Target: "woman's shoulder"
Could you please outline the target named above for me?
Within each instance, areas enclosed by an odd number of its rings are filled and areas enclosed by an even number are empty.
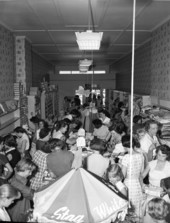
[[[166,161],[166,165],[165,163],[166,167],[166,169],[167,167],[169,171],[170,169],[170,161]]]
[[[149,162],[149,167],[153,168],[154,167],[156,166],[157,162],[157,160],[153,160]]]
[[[128,163],[130,159],[130,154],[125,154],[122,159],[122,163],[123,165],[128,164]]]
[[[29,139],[29,136],[25,133],[24,132],[21,138],[23,139],[27,139],[25,140]]]
[[[149,160],[149,165],[151,165],[156,164],[157,160],[151,160],[150,162]]]
[[[108,127],[106,125],[102,125],[100,128],[100,130],[105,131],[109,131]]]

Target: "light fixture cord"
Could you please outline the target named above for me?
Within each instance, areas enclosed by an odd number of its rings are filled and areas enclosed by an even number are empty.
[[[93,50],[92,52],[92,72],[91,85],[91,93],[93,90],[93,84],[94,78],[94,74],[93,61]],[[91,97],[92,100],[93,98],[93,94],[91,94],[92,99]]]
[[[90,0],[88,0],[88,30],[90,30],[90,22],[91,18],[90,7]]]
[[[132,194],[131,182],[132,178],[131,180],[132,164],[132,157],[133,147],[132,149],[133,141],[133,104],[134,88],[134,64],[135,48],[135,22],[136,6],[136,0],[133,0],[133,24],[132,41],[132,57],[131,74],[131,104],[130,109],[131,107],[130,118],[130,165],[129,176],[130,174],[129,181],[130,181],[129,184],[129,194]]]

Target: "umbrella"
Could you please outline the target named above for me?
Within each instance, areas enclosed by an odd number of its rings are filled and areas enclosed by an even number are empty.
[[[120,215],[122,213],[126,215],[127,208],[128,204],[127,200],[126,200],[119,195],[118,191],[114,190],[107,186],[104,182],[100,181],[100,177],[96,178],[95,175],[90,173],[82,168],[80,168],[77,170],[73,169],[61,178],[49,186],[45,189],[39,192],[35,193],[34,198],[34,210],[33,214],[34,218],[39,222],[68,223],[70,222],[75,223],[99,223],[110,222],[116,219],[118,214]]]

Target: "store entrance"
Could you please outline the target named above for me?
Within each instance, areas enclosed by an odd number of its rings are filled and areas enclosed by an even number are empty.
[[[88,103],[94,100],[97,106],[97,101],[99,97],[101,99],[101,103],[103,106],[104,107],[105,107],[106,97],[106,89],[102,89],[96,88],[97,89],[92,89],[88,97],[84,96],[84,95],[79,93],[77,89],[75,92],[75,95],[78,95],[81,101],[81,105],[85,104],[83,103]]]

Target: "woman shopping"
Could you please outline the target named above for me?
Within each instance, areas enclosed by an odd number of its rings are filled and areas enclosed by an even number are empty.
[[[134,138],[132,140],[132,154],[130,154],[130,135],[124,135],[122,138],[122,145],[128,150],[128,154],[124,155],[123,159],[122,160],[122,170],[125,180],[124,178],[124,183],[127,187],[129,192],[129,199],[130,203],[134,210],[134,212],[137,217],[141,217],[141,201],[143,197],[141,181],[141,177],[143,172],[144,166],[144,159],[142,154],[137,152],[136,149],[137,148],[141,147],[140,146],[139,142]]]
[[[163,196],[163,190],[161,187],[161,180],[165,178],[170,177],[170,161],[169,163],[170,157],[170,148],[166,145],[161,145],[156,148],[156,159],[151,161],[150,161],[143,174],[143,178],[144,177],[149,173],[149,185],[148,192],[156,192],[154,193],[156,194],[152,193],[153,196]]]

